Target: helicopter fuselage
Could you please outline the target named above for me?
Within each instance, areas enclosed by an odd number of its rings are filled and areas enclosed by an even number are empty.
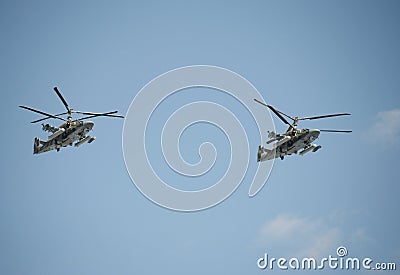
[[[43,125],[43,130],[53,133],[53,134],[49,136],[47,141],[43,141],[38,138],[35,138],[34,143],[34,154],[38,154],[53,150],[59,151],[61,147],[71,146],[76,140],[75,146],[77,147],[86,142],[90,143],[95,140],[95,137],[91,137],[86,135],[93,129],[94,123],[90,121],[85,121],[75,120],[70,122],[69,121],[62,124],[58,127],[53,127],[48,124]]]
[[[267,144],[274,140],[275,142],[272,149],[268,149],[260,146],[258,152],[258,161],[262,161],[269,160],[280,157],[282,160],[286,155],[297,154],[299,150],[301,155],[303,155],[311,151],[315,152],[321,148],[321,146],[311,143],[319,137],[320,130],[316,129],[305,129],[297,130],[295,131],[289,131],[284,134],[280,135],[275,135],[273,139],[267,141]]]

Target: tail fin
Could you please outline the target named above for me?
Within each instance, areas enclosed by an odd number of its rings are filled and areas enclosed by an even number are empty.
[[[38,154],[39,150],[39,146],[40,142],[39,138],[35,137],[34,142],[34,147],[33,154]]]
[[[267,160],[272,159],[274,158],[270,155],[273,154],[273,150],[268,149],[261,146],[261,145],[258,147],[257,162],[261,162]]]
[[[257,161],[258,162],[260,162],[262,153],[263,151],[262,152],[262,147],[261,144],[258,148]]]

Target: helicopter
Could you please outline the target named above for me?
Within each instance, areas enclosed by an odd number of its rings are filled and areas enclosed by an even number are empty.
[[[101,116],[119,118],[124,118],[124,116],[118,115],[114,115],[119,111],[114,111],[103,113],[84,112],[71,109],[64,98],[56,86],[53,89],[62,102],[66,109],[66,112],[54,115],[29,107],[21,105],[18,107],[47,116],[30,122],[35,123],[46,120],[51,118],[64,121],[59,127],[55,127],[49,124],[42,124],[42,130],[51,133],[48,137],[47,141],[41,140],[37,137],[35,137],[34,142],[33,154],[39,154],[53,150],[59,151],[63,147],[72,146],[75,141],[77,141],[74,145],[76,148],[85,143],[92,143],[97,137],[86,135],[92,130],[94,123],[90,121],[83,121],[87,119]],[[87,116],[78,119],[72,120],[72,114],[74,113]],[[62,117],[63,115],[67,115],[66,119]]]
[[[305,117],[300,118],[296,116],[290,116],[261,101],[254,99],[257,103],[269,108],[281,121],[290,126],[284,134],[278,134],[272,131],[268,131],[268,139],[265,143],[269,144],[275,142],[272,149],[268,149],[260,145],[258,149],[257,162],[260,162],[280,157],[282,161],[285,156],[299,153],[302,156],[307,153],[311,152],[316,152],[321,149],[321,145],[311,143],[318,138],[321,132],[351,133],[351,130],[332,130],[310,129],[307,128],[303,129],[298,129],[297,126],[298,122],[304,120],[311,120],[332,117],[352,115],[348,113],[342,113],[323,115],[319,116]],[[290,123],[285,118],[291,119],[294,122]]]

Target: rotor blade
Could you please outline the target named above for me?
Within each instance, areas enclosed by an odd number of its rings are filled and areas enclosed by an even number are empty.
[[[270,105],[267,105],[267,107],[271,109],[284,123],[289,125],[293,127],[281,114],[280,112],[275,109],[275,108]]]
[[[114,111],[112,112],[97,114],[93,114],[89,116],[81,118],[78,120],[83,120],[95,117],[102,116],[111,117],[120,118],[124,118],[124,116],[118,115],[112,115],[118,111]],[[83,113],[82,111],[81,113]]]
[[[59,91],[57,87],[54,87],[54,90],[58,96],[59,97],[66,108],[69,113],[71,111],[67,103],[64,98]]]
[[[106,116],[111,117],[124,118],[124,116],[120,115],[112,115],[115,114],[119,111],[114,111],[103,113],[84,112],[80,111],[71,111],[75,113],[88,115],[93,116]]]
[[[287,119],[285,119],[280,115],[283,115],[290,119],[294,120],[294,118],[282,112],[277,110],[270,105],[268,105],[256,99],[253,100],[260,104],[271,109],[281,120],[285,122],[285,124],[287,124],[291,125],[290,123],[285,120]]]
[[[321,132],[333,132],[346,133],[350,133],[353,131],[351,130],[318,130]]]
[[[79,120],[84,120],[92,118],[101,116],[108,117],[120,118],[124,118],[124,116],[108,115],[104,115],[105,114],[101,115],[93,115],[85,117],[78,119]]]
[[[332,114],[319,116],[315,116],[309,117],[299,118],[299,120],[309,120],[325,118],[332,117],[341,116],[352,115],[349,113],[339,113],[337,114]]]
[[[105,113],[100,113],[88,112],[78,111],[72,110],[73,113],[75,113],[89,115],[99,115],[106,114],[108,115],[117,113],[118,111],[107,112]]]
[[[290,119],[295,120],[295,118],[286,114],[282,112],[277,110],[279,113],[285,116]]]
[[[25,106],[20,105],[19,107],[34,112],[47,116],[51,118],[53,118],[61,120],[66,121],[65,119],[58,117],[54,115],[49,114],[42,111],[38,110]]]
[[[35,123],[45,120],[49,119],[51,117],[44,117],[46,118],[42,118],[34,121],[31,121],[31,123]],[[63,115],[68,114],[68,112],[64,112],[64,113],[57,114],[54,116],[58,116],[56,117]]]
[[[94,117],[104,116],[105,117],[121,118],[123,118],[125,117],[121,115],[101,114],[95,114],[97,115],[93,115],[86,117],[78,119],[78,120],[82,120]]]
[[[268,105],[263,102],[260,101],[256,99],[253,99],[253,100],[262,105],[266,107],[268,107]]]

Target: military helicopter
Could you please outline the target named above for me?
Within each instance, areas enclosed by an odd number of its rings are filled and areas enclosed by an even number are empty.
[[[58,127],[54,127],[49,124],[42,124],[42,130],[51,133],[47,141],[40,140],[39,138],[35,137],[33,154],[40,154],[54,149],[59,151],[61,147],[71,146],[76,140],[75,147],[78,147],[84,143],[91,143],[97,138],[86,135],[92,130],[94,123],[90,121],[83,121],[87,119],[101,116],[108,117],[125,118],[120,115],[114,115],[119,111],[114,111],[103,113],[98,113],[77,111],[70,108],[69,107],[66,101],[59,91],[57,87],[53,87],[55,92],[62,102],[67,111],[59,114],[54,115],[35,109],[25,106],[20,105],[19,107],[24,109],[44,115],[46,117],[30,122],[35,123],[52,118],[64,121],[65,122]],[[73,120],[71,115],[74,113],[88,116]],[[60,117],[67,114],[67,119]]]
[[[311,143],[318,138],[321,132],[326,132],[349,133],[353,131],[349,130],[332,130],[310,129],[298,129],[297,126],[298,122],[304,120],[311,120],[331,117],[351,115],[348,113],[341,113],[317,116],[307,117],[302,118],[290,116],[282,112],[277,110],[273,107],[262,102],[256,99],[253,100],[258,103],[269,108],[281,121],[290,126],[284,134],[276,134],[274,131],[268,132],[268,139],[265,143],[269,144],[275,142],[272,149],[267,149],[260,145],[258,149],[257,161],[260,162],[279,157],[282,161],[286,155],[297,154],[300,149],[299,155],[303,155],[309,152],[315,152],[321,149],[321,145]],[[284,117],[291,119],[294,123],[289,123]]]

